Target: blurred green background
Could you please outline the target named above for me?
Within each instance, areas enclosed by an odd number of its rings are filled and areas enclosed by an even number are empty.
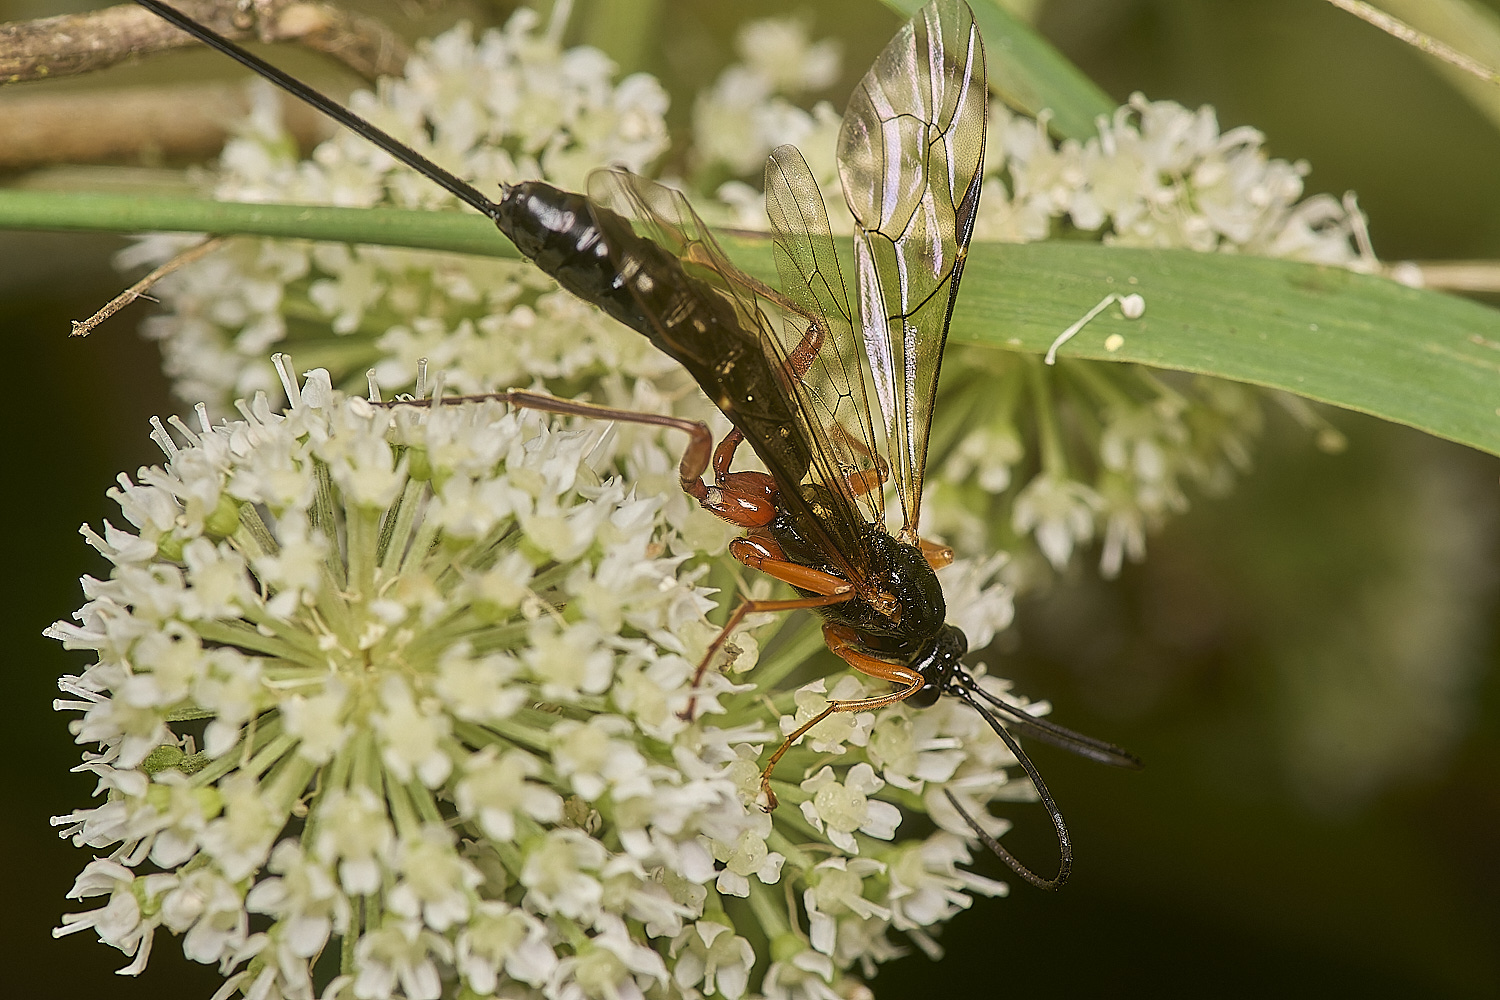
[[[1026,599],[992,666],[1030,696],[1050,698],[1064,724],[1132,748],[1149,763],[1142,774],[1115,773],[1042,747],[1035,756],[1072,827],[1078,860],[1072,885],[1054,896],[1018,884],[1009,899],[980,901],[943,936],[951,957],[937,968],[918,955],[891,964],[872,985],[879,997],[1024,995],[1491,997],[1500,995],[1500,678],[1494,667],[1500,630],[1500,460],[1350,414],[1330,413],[1350,445],[1337,457],[1315,451],[1305,433],[1273,409],[1255,474],[1227,499],[1203,499],[1150,543],[1147,562],[1104,584],[1087,564],[1051,591]],[[56,838],[46,819],[86,804],[94,782],[68,772],[79,760],[64,717],[50,711],[57,676],[83,665],[39,633],[81,603],[78,574],[106,572],[75,528],[119,513],[103,496],[116,473],[159,458],[146,436],[148,415],[172,411],[153,349],[130,331],[150,305],[135,305],[85,343],[67,341],[68,320],[83,318],[125,285],[109,262],[121,239],[0,232],[0,326],[11,343],[4,612],[9,720],[0,730],[14,786],[0,815],[0,851],[14,863],[0,906],[0,959],[7,996],[207,997],[222,980],[163,937],[140,980],[113,975],[126,959],[88,934],[52,941],[68,887],[88,856]],[[1054,0],[1039,5],[1040,29],[1118,101],[1132,92],[1217,107],[1223,128],[1249,124],[1266,132],[1271,155],[1310,161],[1309,191],[1357,191],[1382,258],[1500,258],[1500,134],[1411,50],[1317,0]],[[900,20],[868,0],[807,5],[661,1],[632,8],[637,32],[607,31],[622,60],[657,70],[686,112],[685,97],[730,59],[732,28],[741,18],[799,8],[821,35],[845,37],[846,91]],[[149,79],[230,78],[217,58],[179,54],[62,85],[110,89]],[[379,10],[404,32],[429,30],[461,16],[492,23],[504,14],[483,7],[391,5]],[[1045,870],[1056,847],[1041,809],[1018,806],[1007,845]],[[0,21],[42,16],[87,6],[0,0]],[[603,7],[619,18],[619,3],[578,4],[577,25]],[[326,75],[316,58],[292,54],[288,64]],[[649,12],[672,23],[670,51]],[[987,858],[978,867],[999,878],[1005,869]]]

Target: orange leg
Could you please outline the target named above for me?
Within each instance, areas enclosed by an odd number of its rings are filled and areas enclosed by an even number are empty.
[[[817,322],[812,322],[799,343],[789,354],[784,364],[795,380],[799,382],[803,381],[822,346],[825,336],[824,326]]]
[[[842,424],[833,421],[828,428],[832,437],[855,453],[869,459],[873,467],[855,472],[845,472],[843,476],[853,497],[861,497],[881,489],[889,477],[890,467],[888,462],[881,456],[873,452],[868,444],[852,433]]]
[[[699,477],[690,482],[683,480],[682,487],[687,494],[697,500],[704,509],[730,523],[745,528],[763,527],[775,519],[778,506],[777,501],[778,489],[773,478],[765,473],[748,471],[730,472],[737,446],[745,439],[739,429],[732,429],[713,451],[714,486],[709,486]]]
[[[836,575],[788,561],[776,543],[769,538],[754,534],[731,541],[730,553],[743,564],[803,590],[812,591],[813,596],[782,600],[742,600],[713,641],[709,645],[694,674],[691,687],[697,689],[711,663],[729,636],[748,615],[756,613],[811,609],[845,602],[855,597],[853,584]],[[689,721],[695,716],[696,696],[692,696],[681,717]]]
[[[765,810],[769,812],[777,807],[777,799],[770,786],[770,775],[780,759],[801,737],[826,718],[835,713],[873,710],[900,702],[919,691],[925,682],[921,674],[907,666],[874,657],[858,649],[858,634],[844,626],[825,624],[822,631],[828,648],[860,672],[905,687],[886,695],[866,699],[830,701],[824,710],[788,736],[768,760],[761,774],[761,790],[766,798]]]
[[[934,569],[940,569],[951,564],[955,557],[954,550],[949,546],[919,538],[917,542],[919,548],[929,565]]]

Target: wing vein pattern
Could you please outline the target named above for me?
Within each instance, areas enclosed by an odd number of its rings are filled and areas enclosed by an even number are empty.
[[[929,428],[945,340],[977,209],[984,148],[987,93],[982,42],[967,5],[953,0],[932,3],[903,28],[880,55],[851,98],[839,137],[838,160],[846,198],[856,220],[855,247],[856,282],[864,342],[903,518],[901,538],[914,540],[918,527]]]

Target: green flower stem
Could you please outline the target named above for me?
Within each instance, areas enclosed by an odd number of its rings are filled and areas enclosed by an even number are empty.
[[[279,716],[263,723],[257,728],[256,738],[257,742],[270,733],[274,732],[274,736],[267,737],[249,761],[242,764],[240,768],[241,772],[254,776],[260,776],[294,749],[300,740],[296,737],[282,732],[281,720]]]
[[[555,914],[552,919],[565,938],[567,943],[573,950],[575,954],[580,954],[589,947],[589,937],[577,923],[570,918]]]
[[[1116,377],[1116,370],[1095,364],[1084,363],[1063,359],[1057,366],[1060,373],[1071,379],[1095,397],[1102,407],[1123,412],[1134,406],[1135,402]],[[1127,375],[1128,369],[1119,371],[1123,375]]]
[[[385,519],[377,550],[381,558],[380,569],[384,578],[392,578],[397,574],[401,560],[405,553],[422,495],[428,483],[409,479],[396,505],[396,517]]]
[[[442,825],[446,822],[429,788],[419,780],[414,779],[405,783],[406,792],[410,801],[414,804],[418,813],[424,822],[429,825]]]
[[[243,758],[239,753],[230,752],[220,756],[192,775],[193,783],[198,787],[210,787],[226,775],[240,766]],[[260,730],[274,729],[279,731],[279,722],[269,721],[260,726]]]
[[[329,468],[324,460],[316,459],[312,465],[316,487],[313,507],[307,512],[312,526],[321,529],[328,543],[325,563],[336,590],[342,590],[347,582],[347,570],[341,553],[335,501],[336,491]]]
[[[481,655],[498,651],[509,651],[525,644],[529,626],[525,623],[509,623],[466,632],[464,626],[472,624],[476,616],[465,615],[443,623],[442,628],[433,630],[407,647],[410,656],[424,656],[435,655],[446,646],[441,643],[453,641],[456,636],[466,638],[474,654]]]
[[[326,666],[326,656],[319,654],[314,650],[303,648],[278,635],[267,636],[246,625],[224,621],[203,620],[194,623],[194,629],[204,639],[240,649],[246,652],[279,658],[293,664],[298,664],[311,668],[320,669]],[[273,630],[275,625],[268,621]]]
[[[229,539],[248,560],[263,555],[276,555],[281,548],[252,503],[242,501],[239,505],[239,527]]]
[[[416,836],[423,825],[418,816],[417,809],[408,794],[407,785],[393,780],[384,782],[384,796],[390,808],[390,813],[398,838],[403,839]]]
[[[779,801],[776,819],[776,823],[793,830],[812,843],[826,842],[826,834],[821,833],[806,820],[799,808],[793,808],[812,797],[798,786],[781,780],[773,780],[772,784]]]
[[[1130,365],[1129,369],[1153,399],[1169,401],[1184,409],[1190,405],[1189,399],[1176,388],[1168,384],[1151,369],[1141,365]]]
[[[288,735],[283,738],[288,751],[271,769],[262,783],[262,787],[273,802],[286,813],[290,812],[297,801],[302,795],[319,767],[294,751],[299,738]]]
[[[365,928],[378,928],[383,921],[384,909],[383,905],[384,895],[382,891],[377,890],[374,894],[362,897],[362,923]],[[359,933],[352,933],[345,936],[345,940],[352,940],[356,942],[363,936]],[[352,969],[353,952],[349,956]],[[388,883],[384,888],[389,889]]]
[[[750,880],[749,904],[757,920],[764,930],[769,940],[774,940],[782,935],[793,933],[794,929],[790,924],[784,902],[773,892],[772,888],[756,880]]]
[[[350,787],[358,786],[366,788],[380,798],[384,794],[381,764],[373,730],[365,728],[356,730],[350,739],[351,760],[350,775]]]
[[[348,740],[344,746],[337,751],[329,762],[317,770],[317,783],[309,797],[310,802],[323,802],[334,789],[343,790],[348,786],[354,761]],[[322,825],[323,814],[321,809],[309,809],[299,841],[310,850],[315,842]]]
[[[278,678],[301,678],[310,670],[320,676],[327,670],[327,651],[320,648],[303,623],[296,621],[303,612],[300,608],[291,618],[279,618],[268,613],[260,605],[246,605],[241,607],[241,616],[253,629],[241,623],[232,623],[234,628],[246,632],[253,632],[262,639],[256,647],[242,642],[244,648],[267,652],[282,662],[267,664],[268,670]],[[269,639],[284,645],[263,650],[258,648],[267,638],[263,633],[269,633]],[[200,630],[200,634],[207,635],[207,630]]]
[[[375,559],[382,509],[345,502],[345,515],[347,538],[349,585],[352,599],[367,605],[377,597],[375,586]]]
[[[1056,421],[1049,377],[1042,360],[1036,357],[1024,358],[1028,383],[1033,397],[1033,407],[1038,426],[1041,462],[1044,472],[1060,479],[1066,478],[1068,466],[1061,433]]]
[[[454,734],[474,747],[494,746],[497,737],[516,745],[540,753],[549,752],[551,743],[547,725],[557,721],[557,717],[528,709],[520,709],[512,719],[503,721],[489,720],[483,725],[464,722],[455,723]],[[531,716],[538,724],[529,726],[518,719],[524,716]]]
[[[355,970],[355,949],[361,937],[359,933],[352,932],[339,935],[339,959],[341,975],[353,975]],[[370,913],[365,908],[368,901],[365,897],[351,897],[351,907],[355,912],[351,914],[351,921],[356,928],[362,925],[368,926]]]
[[[431,560],[445,558],[441,552],[434,553],[434,545],[443,527],[433,518],[424,518],[402,564],[400,576],[407,579],[424,575],[428,572],[427,563]]]
[[[945,382],[943,401],[936,409],[929,440],[929,468],[933,468],[959,441],[980,425],[1003,426],[1011,423],[1021,394],[1023,376],[1013,354],[996,352],[980,352],[965,348],[955,350],[956,369],[951,382]]]
[[[493,850],[506,874],[507,882],[513,886],[517,884],[525,867],[525,857],[517,844],[509,842],[501,842],[486,837],[485,844]],[[523,821],[526,817],[517,817],[517,831],[523,831],[529,828],[536,832],[541,828]],[[530,840],[540,835],[534,832]],[[515,897],[511,895],[510,900],[515,901]]]
[[[789,864],[804,871],[809,870],[817,863],[773,825],[771,832],[766,838],[766,843],[769,848],[783,855]]]
[[[812,627],[816,620],[809,616],[799,619],[795,617],[785,619],[778,630],[762,648],[774,645],[771,655],[756,666],[748,679],[756,684],[755,690],[746,692],[733,701],[737,705],[743,700],[754,700],[773,690],[790,674],[804,665],[816,652],[824,647],[821,630]]]

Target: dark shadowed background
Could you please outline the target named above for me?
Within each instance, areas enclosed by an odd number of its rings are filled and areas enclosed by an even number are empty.
[[[1350,440],[1344,454],[1326,456],[1286,417],[1272,408],[1255,475],[1226,499],[1203,499],[1150,543],[1148,561],[1106,584],[1087,565],[1049,593],[1028,597],[992,666],[1030,696],[1049,698],[1066,724],[1132,748],[1149,763],[1142,774],[1115,773],[1043,748],[1035,754],[1072,827],[1078,860],[1072,885],[1054,896],[1018,884],[1009,899],[980,901],[947,929],[941,966],[918,956],[892,963],[872,985],[880,997],[1094,996],[1489,997],[1500,995],[1500,674],[1495,670],[1500,572],[1500,460],[1351,414],[1328,414]],[[132,333],[149,304],[136,304],[86,342],[68,342],[67,329],[127,284],[110,266],[119,238],[0,232],[0,324],[9,350],[4,523],[6,720],[0,731],[12,787],[0,816],[0,850],[11,865],[0,908],[0,950],[6,996],[206,998],[221,980],[214,970],[185,963],[176,942],[160,937],[148,971],[136,981],[112,975],[127,960],[86,933],[54,942],[68,887],[89,856],[55,837],[47,818],[85,804],[92,790],[63,717],[50,711],[57,676],[83,665],[39,632],[81,604],[77,576],[106,569],[75,529],[119,513],[103,496],[117,472],[159,460],[145,421],[171,409],[153,348]],[[1218,107],[1221,125],[1261,128],[1273,155],[1311,162],[1308,191],[1357,191],[1382,258],[1500,258],[1500,135],[1410,50],[1317,0],[1053,0],[1042,12],[1041,29],[1118,101],[1132,93]],[[667,0],[641,5],[639,49],[615,54],[659,73],[676,98],[679,125],[692,87],[706,85],[729,58],[732,26],[744,16],[794,9],[783,1],[754,6]],[[815,34],[845,37],[846,91],[900,19],[871,1],[807,4]],[[165,57],[74,84],[108,90],[148,79],[231,78],[225,62],[200,54]],[[476,3],[380,9],[392,24],[424,32],[462,16],[492,24],[504,14]],[[1007,845],[1045,870],[1056,845],[1040,807],[1017,805]],[[0,21],[59,13],[56,2],[0,0]],[[337,85],[340,78],[308,56],[283,61]],[[670,52],[649,13],[672,25]],[[579,2],[574,23],[586,23],[596,5]]]

